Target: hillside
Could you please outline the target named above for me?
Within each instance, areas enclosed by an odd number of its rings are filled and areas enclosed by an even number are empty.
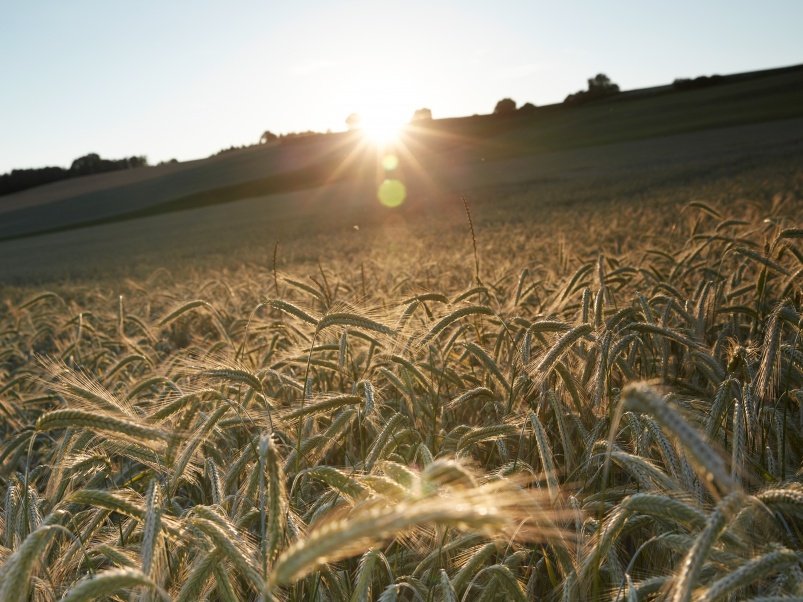
[[[440,191],[508,181],[508,160],[540,154],[747,124],[803,117],[803,69],[785,69],[731,77],[734,83],[680,92],[627,93],[579,107],[548,106],[529,113],[504,116],[490,115],[437,120],[409,127],[403,137],[404,147],[398,151],[411,188],[430,196]],[[375,173],[373,149],[366,148],[358,136],[332,133],[282,144],[274,143],[183,164],[94,176],[56,183],[0,198],[0,240],[108,222],[318,187],[334,180],[351,180],[372,199]],[[787,132],[803,136],[801,125],[791,121]]]
[[[83,277],[89,274],[127,273],[133,268],[128,258],[137,257],[138,271],[168,257],[201,262],[214,254],[241,253],[246,240],[253,250],[320,230],[322,218],[347,228],[381,222],[392,215],[408,220],[431,219],[454,210],[457,194],[469,194],[475,205],[509,190],[526,189],[538,198],[567,203],[592,191],[618,190],[626,196],[637,191],[778,164],[782,161],[798,164],[803,154],[803,70],[786,70],[711,88],[674,93],[624,94],[605,101],[578,107],[554,106],[506,117],[486,116],[439,120],[408,128],[396,150],[401,162],[397,170],[386,173],[380,168],[377,150],[356,134],[331,134],[240,150],[200,161],[79,178],[0,198],[0,250],[6,260],[0,268],[0,282],[24,282],[41,279]],[[404,181],[408,198],[402,207],[390,211],[376,201],[376,186],[387,175]]]

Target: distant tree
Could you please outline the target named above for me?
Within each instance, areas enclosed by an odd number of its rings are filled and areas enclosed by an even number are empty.
[[[592,78],[588,79],[588,92],[596,96],[600,96],[618,93],[620,90],[618,85],[612,82],[607,75],[601,73]]]
[[[564,104],[577,105],[594,100],[616,94],[620,92],[619,86],[611,81],[607,75],[601,73],[587,80],[588,85],[588,89],[579,91],[573,94],[568,95],[564,101]]]
[[[146,156],[132,156],[127,160],[129,168],[137,168],[144,167],[148,166],[148,161]]]
[[[530,113],[536,110],[536,106],[532,103],[528,102],[519,107],[518,111],[524,113]]]
[[[57,181],[69,178],[72,174],[66,169],[59,167],[43,167],[45,168],[23,169],[14,169],[9,173],[0,175],[0,195],[10,194],[16,192]]]
[[[278,139],[277,135],[271,132],[266,130],[260,137],[260,144],[268,143]]]
[[[675,79],[672,85],[675,90],[689,90],[703,88],[721,84],[728,80],[724,77],[716,74],[711,76],[700,76],[693,79],[683,78]]]
[[[248,147],[244,146],[239,146],[233,145],[229,147],[222,149],[216,153],[210,156],[219,156],[224,154],[234,152]]]
[[[97,153],[90,153],[86,155],[78,158],[73,161],[69,170],[72,175],[85,175],[115,171],[134,168],[146,167],[148,164],[146,156],[134,156],[117,160],[102,159]]]
[[[78,158],[73,161],[70,168],[70,171],[84,175],[94,173],[101,171],[102,160],[97,153],[91,153]]]
[[[289,132],[279,136],[279,144],[292,144],[310,142],[314,142],[321,139],[319,137],[324,135],[323,133],[310,130],[299,132]]]
[[[422,108],[415,111],[412,117],[411,122],[422,121],[432,121],[432,111],[428,108]]]
[[[356,113],[352,113],[347,117],[345,121],[349,129],[351,130],[360,129],[362,121],[360,116]]]
[[[505,98],[499,101],[498,101],[494,109],[494,114],[508,114],[512,113],[516,111],[516,102],[509,98]]]
[[[146,156],[135,156],[114,160],[103,159],[96,153],[90,153],[73,161],[69,170],[59,167],[50,167],[30,169],[16,169],[7,174],[0,174],[0,195],[12,193],[57,181],[92,174],[145,167],[149,165]]]

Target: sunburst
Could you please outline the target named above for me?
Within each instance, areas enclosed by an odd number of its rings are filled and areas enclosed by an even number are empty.
[[[405,122],[391,111],[383,111],[380,107],[369,113],[362,115],[361,130],[366,139],[378,145],[389,145],[397,140]]]

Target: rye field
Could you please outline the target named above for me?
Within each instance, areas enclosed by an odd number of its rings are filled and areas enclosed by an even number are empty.
[[[619,162],[581,153],[554,178],[505,163],[510,177],[477,181],[468,193],[444,192],[427,206],[419,198],[395,213],[327,210],[323,192],[309,215],[261,218],[257,200],[1,243],[5,258],[0,330],[0,600],[348,601],[559,600],[801,600],[803,590],[803,155],[794,147],[741,147],[733,156],[627,167],[646,155],[635,146]],[[58,267],[64,249],[82,258],[69,273]],[[123,258],[138,257],[138,268],[123,268]],[[591,157],[597,167],[578,174]]]

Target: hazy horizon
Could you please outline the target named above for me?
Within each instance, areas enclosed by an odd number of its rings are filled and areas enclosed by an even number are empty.
[[[146,154],[151,164],[174,158],[182,161],[205,157],[230,146],[256,143],[262,131],[342,130],[351,111],[406,122],[417,108],[430,107],[435,118],[490,113],[498,100],[508,96],[518,103],[551,104],[584,87],[587,78],[603,71],[624,90],[666,84],[679,77],[736,73],[803,63],[803,46],[796,31],[803,19],[803,3],[777,0],[760,6],[745,2],[710,2],[703,6],[685,0],[669,6],[649,6],[629,0],[603,6],[587,1],[558,6],[542,2],[511,2],[493,6],[480,2],[346,3],[324,0],[272,8],[252,1],[223,6],[208,1],[165,5],[145,1],[132,9],[92,2],[21,4],[7,7],[0,28],[0,73],[4,91],[0,98],[0,127],[4,133],[0,156],[0,174],[14,169],[69,165],[73,159],[94,151],[107,159]]]

